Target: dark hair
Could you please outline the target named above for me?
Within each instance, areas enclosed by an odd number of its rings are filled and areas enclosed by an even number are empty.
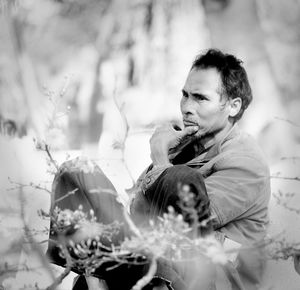
[[[247,74],[245,70],[242,65],[242,61],[238,59],[234,56],[230,54],[225,54],[220,51],[216,49],[209,49],[206,53],[198,55],[192,65],[192,69],[198,69],[215,68],[220,74],[222,82],[222,88],[221,96],[224,96],[228,99],[234,99],[240,97],[242,101],[242,105],[240,110],[238,114],[233,118],[235,122],[240,119],[245,111],[252,100],[252,94],[248,79]]]

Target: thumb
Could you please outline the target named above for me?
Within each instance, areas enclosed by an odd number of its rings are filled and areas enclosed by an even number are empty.
[[[180,131],[181,136],[179,137],[184,137],[189,136],[195,134],[198,130],[199,129],[198,126],[187,126],[189,127],[185,127],[182,131]]]

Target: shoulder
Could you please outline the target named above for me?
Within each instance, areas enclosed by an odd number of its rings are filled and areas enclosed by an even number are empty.
[[[242,168],[246,168],[251,169],[251,168],[257,172],[262,172],[265,174],[269,174],[269,167],[265,155],[257,143],[257,141],[250,135],[240,130],[232,137],[221,144],[220,149],[218,160],[216,163],[216,166],[239,166]]]

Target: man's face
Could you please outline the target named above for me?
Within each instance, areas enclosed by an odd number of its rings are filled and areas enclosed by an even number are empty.
[[[216,69],[212,68],[206,69],[192,69],[189,74],[183,89],[183,95],[181,101],[181,110],[183,118],[184,127],[191,126],[198,126],[200,130],[194,135],[198,138],[202,138],[209,135],[214,135],[222,130],[229,125],[229,115],[228,102],[221,97],[221,79],[219,74]]]

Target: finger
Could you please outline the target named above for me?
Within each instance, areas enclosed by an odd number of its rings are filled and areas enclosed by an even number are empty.
[[[198,130],[199,129],[198,126],[187,126],[189,127],[185,127],[181,132],[180,130],[181,137],[189,136],[195,134]]]
[[[181,127],[175,123],[171,123],[172,128],[176,131],[182,131]]]
[[[160,125],[156,126],[156,129],[168,129],[173,128],[172,124],[170,123],[161,123],[163,124],[158,124]]]

